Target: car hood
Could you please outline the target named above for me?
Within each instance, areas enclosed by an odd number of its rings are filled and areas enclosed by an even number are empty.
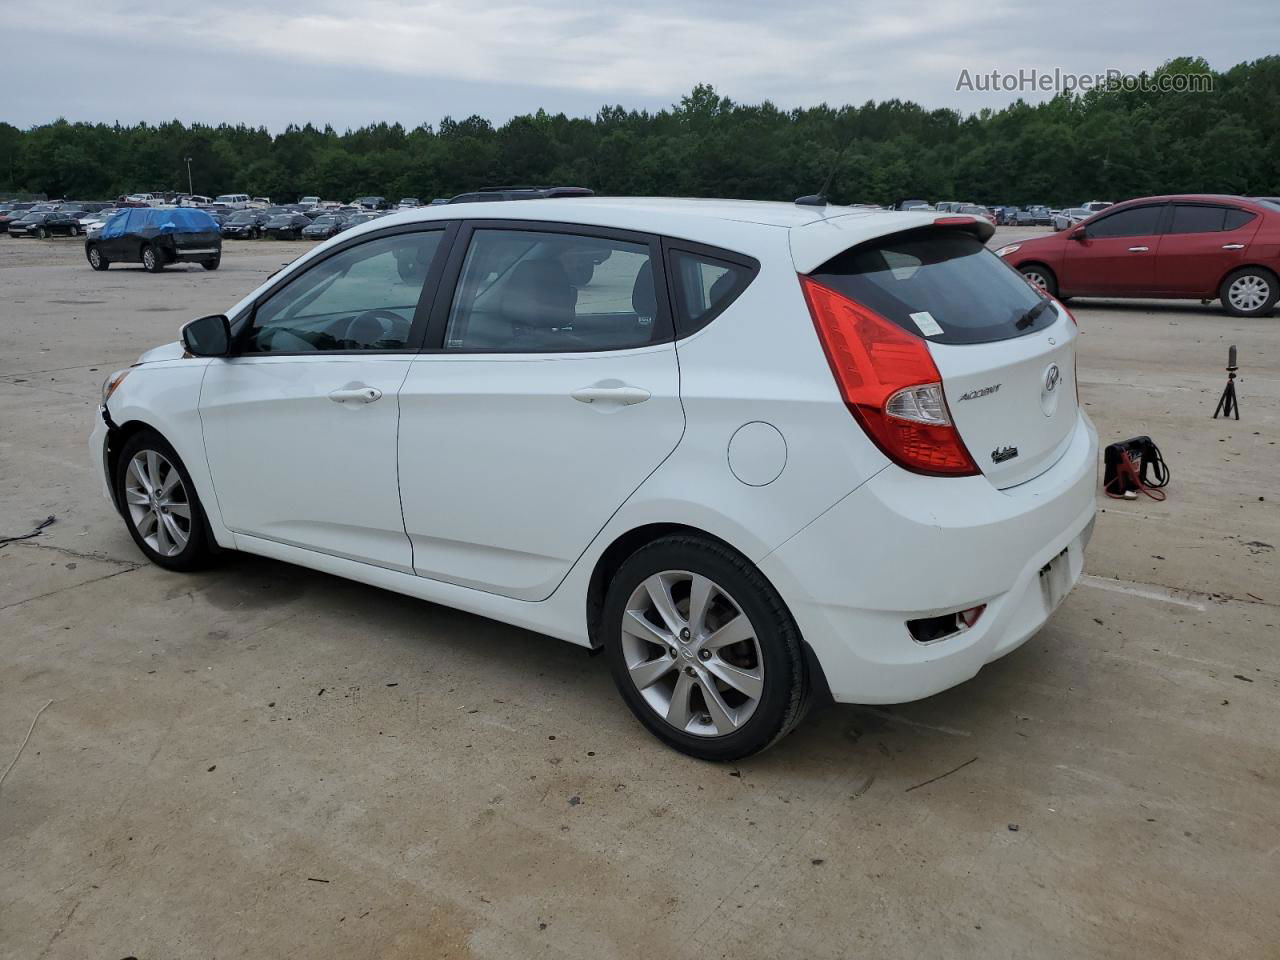
[[[150,349],[141,354],[134,365],[149,363],[167,360],[181,359],[186,353],[185,348],[179,340]]]
[[[1030,250],[1046,254],[1051,251],[1060,252],[1068,241],[1069,235],[1063,232],[1040,236],[1021,238],[1012,238],[999,246],[1004,246],[1012,244],[1018,244],[1020,254]]]

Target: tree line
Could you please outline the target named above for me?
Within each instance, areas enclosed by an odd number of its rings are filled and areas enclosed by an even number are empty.
[[[770,102],[742,105],[701,84],[672,107],[652,112],[607,105],[590,119],[538,111],[496,126],[480,116],[413,127],[381,123],[339,133],[330,127],[292,126],[275,136],[263,127],[169,123],[128,126],[71,122],[64,119],[24,130],[0,121],[0,196],[18,191],[78,199],[102,199],[136,191],[187,190],[187,161],[196,194],[243,192],[287,201],[306,194],[344,201],[359,195],[438,197],[496,184],[583,184],[602,194],[700,196],[790,200],[816,191],[830,176],[832,202],[893,202],[902,198],[952,199],[989,203],[1069,205],[1175,191],[1280,195],[1280,56],[1271,56],[1214,73],[1202,58],[1172,59],[1153,73],[1209,73],[1213,91],[1183,94],[1101,89],[966,114],[895,99],[853,106],[783,109]]]

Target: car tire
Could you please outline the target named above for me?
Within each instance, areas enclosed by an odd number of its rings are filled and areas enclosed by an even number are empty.
[[[105,271],[109,268],[110,264],[106,257],[102,255],[97,245],[89,247],[86,253],[87,260],[93,269],[101,271]]]
[[[1018,268],[1020,273],[1028,280],[1045,291],[1049,296],[1058,297],[1058,287],[1056,277],[1048,267],[1037,263],[1029,263]]]
[[[810,686],[799,630],[779,594],[753,564],[721,542],[692,535],[671,535],[640,548],[621,565],[609,584],[603,607],[600,633],[614,681],[623,699],[644,726],[666,744],[695,758],[712,761],[733,761],[763,751],[791,731],[807,712]],[[702,597],[700,616],[694,607],[695,594]],[[723,639],[718,647],[703,644],[717,636]]]
[[[1226,312],[1233,316],[1254,317],[1269,315],[1280,296],[1280,283],[1273,272],[1261,267],[1245,267],[1232,272],[1222,282],[1219,289],[1219,296]]]
[[[46,229],[42,226],[37,228],[36,233],[36,238],[43,240],[48,238],[48,233]]]
[[[116,462],[113,490],[131,536],[148,560],[164,568],[177,571],[192,571],[206,566],[214,554],[204,512],[189,473],[171,445],[157,432],[144,428],[125,442]]]
[[[73,226],[70,231],[70,235],[73,237],[78,237],[81,233],[81,229],[77,226]]]
[[[143,247],[141,253],[141,261],[144,268],[147,272],[158,273],[164,269],[164,260],[160,250],[153,245],[149,244]]]
[[[201,261],[201,264],[204,269],[209,271],[213,271],[218,269],[220,265],[220,257],[210,260]]]

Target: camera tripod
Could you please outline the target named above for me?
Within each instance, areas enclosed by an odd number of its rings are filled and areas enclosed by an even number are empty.
[[[1217,419],[1220,415],[1225,418],[1233,416],[1235,420],[1240,420],[1238,400],[1235,385],[1238,367],[1237,362],[1237,347],[1233,344],[1229,349],[1229,357],[1226,369],[1228,376],[1227,382],[1212,418]]]

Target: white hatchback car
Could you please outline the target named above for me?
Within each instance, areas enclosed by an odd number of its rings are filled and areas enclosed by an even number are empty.
[[[794,726],[814,693],[844,702],[889,703],[922,698],[966,680],[1039,630],[1079,576],[1095,513],[1097,435],[1077,403],[1074,319],[984,248],[992,227],[975,217],[732,201],[577,198],[417,208],[354,228],[302,256],[227,313],[189,322],[180,342],[152,350],[105,382],[91,453],[134,540],[152,561],[174,570],[192,570],[220,547],[265,555],[498,619],[606,652],[621,695],[648,729],[675,748],[705,759],[735,759],[767,747]]]

